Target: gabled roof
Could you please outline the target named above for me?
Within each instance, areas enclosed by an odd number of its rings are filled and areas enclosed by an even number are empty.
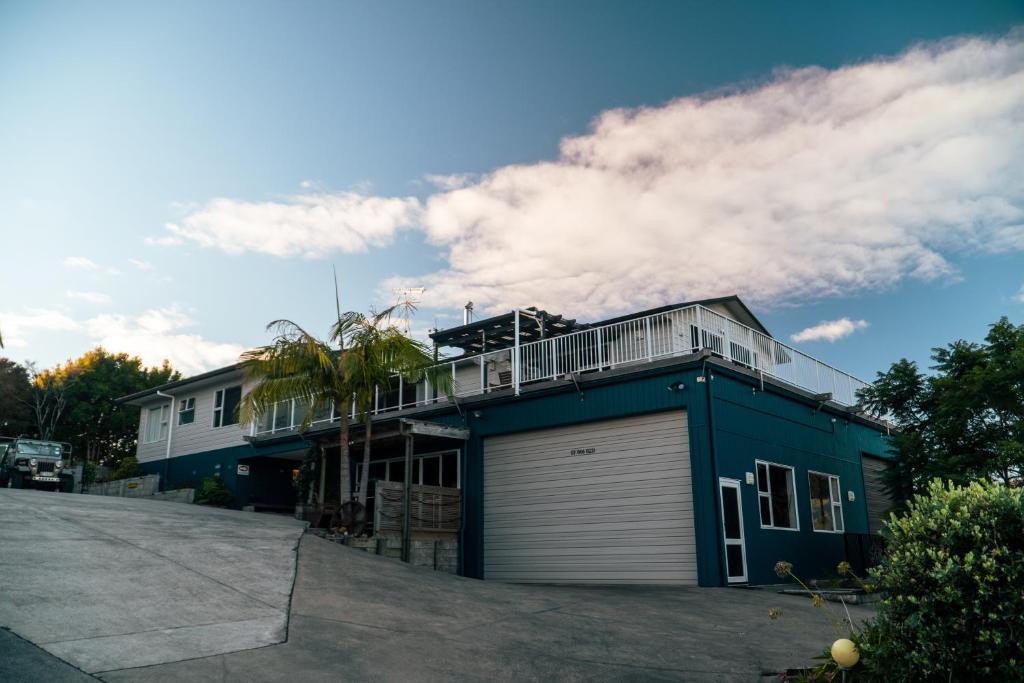
[[[136,405],[160,392],[166,393],[177,388],[210,380],[241,370],[242,363],[235,364],[167,383],[115,399],[119,403],[126,403]]]
[[[690,301],[667,305],[599,321],[588,324],[586,327],[593,327],[607,325],[696,305],[707,307],[722,306],[730,313],[735,320],[755,329],[767,336],[771,336],[769,331],[741,300],[737,294],[721,297]]]

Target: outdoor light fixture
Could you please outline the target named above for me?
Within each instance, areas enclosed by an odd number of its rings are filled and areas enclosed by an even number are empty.
[[[668,385],[667,389],[670,391],[680,391],[685,388],[685,384],[681,381],[677,381]]]
[[[831,647],[830,653],[833,659],[843,672],[843,680],[846,680],[847,671],[856,665],[859,660],[859,653],[855,644],[849,639],[842,638],[835,641]]]
[[[482,417],[482,411],[478,410],[475,410],[471,413],[473,417],[478,419]]]

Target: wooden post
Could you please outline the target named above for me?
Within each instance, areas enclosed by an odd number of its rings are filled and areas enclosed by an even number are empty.
[[[320,447],[320,460],[319,497],[318,504],[321,511],[324,509],[325,501],[326,468],[326,457],[325,448],[322,444]]]
[[[406,433],[405,438],[405,458],[404,489],[402,505],[402,545],[401,558],[403,562],[410,563],[411,553],[411,496],[414,437],[412,433]]]

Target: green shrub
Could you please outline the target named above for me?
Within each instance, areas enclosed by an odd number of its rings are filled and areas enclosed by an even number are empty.
[[[93,462],[87,461],[83,463],[83,475],[82,473],[83,480],[86,485],[94,483],[97,477],[97,465]]]
[[[857,640],[865,665],[888,680],[937,681],[985,680],[1024,681],[1024,489],[979,482],[967,486],[945,485],[936,479],[925,494],[912,500],[903,516],[890,519],[887,551],[880,566],[872,572],[872,584],[888,595],[879,605],[877,618],[870,622]]]
[[[115,480],[124,479],[139,476],[143,473],[136,458],[131,455],[122,459],[111,473],[108,479]]]
[[[205,478],[201,483],[195,495],[195,502],[201,504],[220,507],[229,507],[233,506],[235,501],[232,493],[219,477]]]

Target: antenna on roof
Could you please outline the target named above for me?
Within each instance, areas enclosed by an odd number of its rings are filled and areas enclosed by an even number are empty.
[[[394,288],[393,291],[396,297],[396,302],[402,312],[402,329],[406,335],[410,334],[411,326],[411,314],[421,300],[420,298],[426,290],[424,287],[409,287],[407,288]]]

